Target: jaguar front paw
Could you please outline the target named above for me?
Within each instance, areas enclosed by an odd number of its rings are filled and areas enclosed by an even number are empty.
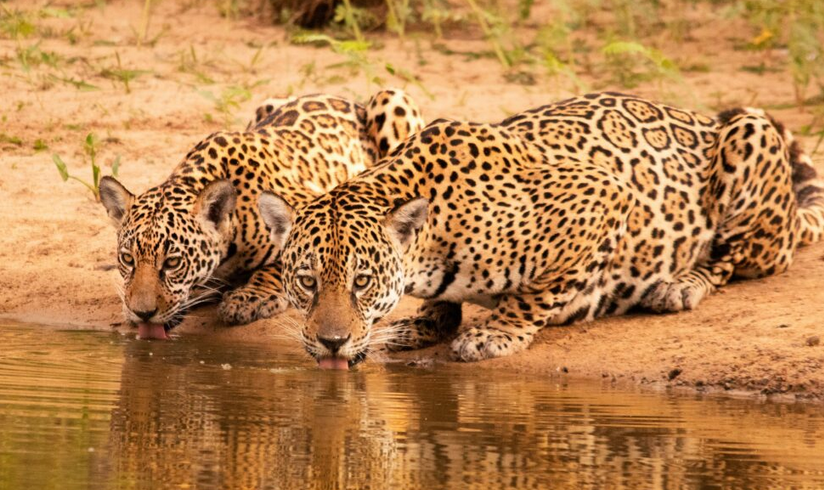
[[[262,319],[274,316],[286,310],[287,304],[286,299],[275,295],[261,295],[253,291],[241,289],[225,293],[218,309],[219,318],[227,325],[244,325]]]
[[[491,358],[508,356],[524,350],[529,346],[532,340],[532,334],[515,334],[492,327],[473,327],[461,333],[451,344],[452,357],[456,360],[467,362],[473,362]]]
[[[695,309],[705,295],[705,291],[697,285],[687,282],[676,282],[672,283],[664,282],[659,282],[645,297],[641,303],[642,306],[658,313],[676,312]]]
[[[380,332],[385,339],[384,345],[384,349],[391,352],[420,349],[435,344],[440,340],[440,336],[435,327],[434,321],[428,318],[418,317],[410,317],[395,321],[381,328]]]

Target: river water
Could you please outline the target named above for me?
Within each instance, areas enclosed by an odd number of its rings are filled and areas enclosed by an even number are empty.
[[[319,371],[295,346],[228,342],[207,336],[185,336],[169,342],[137,341],[133,335],[21,325],[4,325],[0,327],[0,489],[76,489],[135,488],[248,489],[553,488],[634,489],[645,488],[824,488],[824,407],[817,404],[786,404],[752,400],[618,390],[593,383],[508,375],[451,363],[424,368],[368,362],[352,372]]]

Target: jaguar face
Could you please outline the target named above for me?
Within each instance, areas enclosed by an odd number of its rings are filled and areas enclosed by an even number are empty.
[[[260,199],[261,215],[273,234],[273,239],[282,241],[282,255],[284,287],[290,302],[303,316],[304,322],[300,335],[306,351],[316,359],[322,368],[346,369],[364,360],[372,347],[388,340],[375,333],[374,324],[395,308],[403,295],[404,287],[403,254],[426,219],[427,201],[420,198],[405,202],[388,211],[386,207],[361,203],[354,205],[339,196],[325,195],[296,213],[285,201],[270,193],[264,193]]]
[[[118,232],[117,259],[118,268],[123,280],[122,295],[124,316],[127,320],[139,325],[141,337],[164,338],[167,331],[179,323],[186,311],[204,299],[203,295],[192,294],[195,287],[205,285],[229,250],[234,233],[235,190],[228,181],[218,180],[209,184],[197,195],[174,192],[171,188],[181,188],[168,182],[136,197],[112,177],[104,177],[100,184],[101,200]]]

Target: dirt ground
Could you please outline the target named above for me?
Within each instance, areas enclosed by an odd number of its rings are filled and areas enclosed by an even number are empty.
[[[239,129],[252,114],[256,104],[269,96],[323,92],[363,99],[378,88],[362,75],[328,67],[343,58],[326,48],[291,45],[284,29],[248,19],[225,19],[203,2],[159,2],[149,27],[149,40],[162,33],[153,46],[135,44],[142,2],[115,1],[103,7],[86,8],[72,17],[41,15],[36,22],[52,36],[0,40],[2,101],[0,112],[0,317],[44,324],[102,329],[122,328],[119,301],[115,291],[115,233],[101,207],[78,182],[62,182],[52,162],[52,153],[61,154],[72,174],[86,178],[90,168],[83,163],[82,140],[93,131],[101,141],[98,160],[106,165],[121,156],[120,180],[137,193],[162,180],[192,146],[227,120]],[[478,363],[477,369],[512,370],[530,375],[596,378],[611,382],[802,399],[824,400],[824,327],[824,244],[802,249],[790,271],[778,277],[735,283],[703,301],[696,311],[661,316],[642,314],[544,330],[530,350],[517,356]],[[494,122],[511,113],[573,95],[565,81],[541,76],[533,86],[507,82],[497,61],[431,50],[425,35],[399,40],[374,34],[381,47],[369,52],[386,86],[402,86],[418,100],[427,118],[448,117]],[[795,107],[791,76],[786,69],[759,75],[741,68],[760,64],[762,54],[733,50],[738,30],[697,12],[691,37],[679,42],[662,36],[657,42],[680,66],[707,65],[710,70],[684,71],[680,81],[644,83],[630,91],[707,112],[739,105],[764,106],[795,131],[813,119],[812,112]],[[211,320],[214,310],[204,309],[176,330],[181,335],[206,334],[232,339],[270,341],[278,332],[277,319],[242,327],[226,328]],[[17,54],[41,41],[36,49],[57,54],[61,62],[32,64],[26,72]],[[459,32],[448,34],[443,43],[456,52],[486,51],[484,41],[469,40]],[[118,54],[122,69],[143,70],[126,86],[101,75],[116,65]],[[406,360],[445,360],[445,345],[397,356]],[[419,77],[420,87],[385,72],[386,61]],[[595,89],[622,89],[595,75],[583,77]],[[465,308],[465,326],[486,314],[478,307]],[[84,92],[65,80],[84,80],[100,89]],[[393,316],[413,312],[417,301],[409,299]],[[34,1],[5,3],[10,8],[32,9]],[[223,113],[206,92],[229,101]],[[249,92],[248,100],[233,98],[238,86]],[[824,155],[812,156],[819,170],[824,172]],[[800,138],[808,149],[815,147],[815,138]],[[730,37],[722,41],[712,34],[729,31]],[[775,51],[773,57],[786,60],[787,52]]]

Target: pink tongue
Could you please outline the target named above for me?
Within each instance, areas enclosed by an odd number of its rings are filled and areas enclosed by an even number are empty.
[[[164,328],[163,324],[147,323],[138,323],[138,339],[151,339],[168,340],[169,338]]]
[[[348,362],[346,359],[338,358],[323,358],[318,361],[318,365],[320,369],[329,370],[348,370],[349,368]]]

